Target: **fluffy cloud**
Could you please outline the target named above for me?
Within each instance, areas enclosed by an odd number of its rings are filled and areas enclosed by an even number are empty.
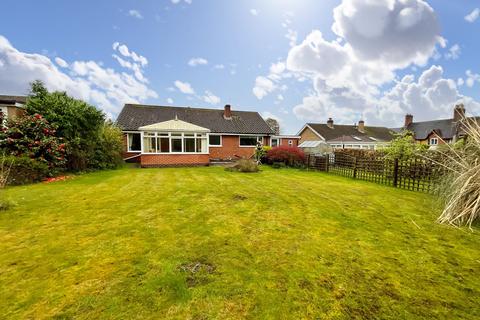
[[[139,19],[143,19],[143,17],[141,13],[138,10],[132,9],[128,11],[128,15],[135,18]]]
[[[205,90],[205,94],[202,98],[204,102],[214,105],[220,104],[221,100],[218,96],[215,95],[211,92],[207,90],[206,92]]]
[[[57,57],[54,59],[57,64],[58,65],[63,68],[67,68],[68,67],[68,63],[66,61],[59,57]]]
[[[479,8],[475,8],[474,10],[464,17],[464,19],[468,22],[472,23],[476,21],[479,18],[480,14],[480,10]]]
[[[256,9],[250,9],[250,13],[254,16],[257,16],[259,13],[260,12]]]
[[[423,0],[379,0],[375,1],[353,0],[343,0],[341,4],[334,9],[334,23],[331,29],[346,41],[353,50],[354,54],[360,59],[370,61],[382,61],[395,68],[404,68],[413,63],[420,65],[424,65],[433,53],[437,43],[443,44],[443,40],[439,35],[439,25],[433,9]]]
[[[181,92],[185,94],[195,94],[195,92],[193,88],[191,87],[190,83],[186,82],[181,82],[183,81],[176,80],[174,83],[175,87]]]
[[[182,2],[182,0],[171,0],[171,3],[176,5],[177,4],[178,4]],[[188,4],[192,4],[192,0],[184,0],[184,3]]]
[[[252,91],[255,96],[260,100],[271,92],[275,90],[276,86],[271,80],[263,76],[260,76],[256,78],[255,82],[255,86]]]
[[[109,117],[114,117],[126,102],[142,102],[149,98],[154,98],[158,97],[157,93],[148,87],[145,82],[139,81],[132,73],[118,72],[113,69],[104,67],[99,63],[92,61],[75,61],[68,63],[62,59],[55,59],[56,63],[66,71],[61,70],[46,56],[39,54],[22,52],[13,47],[6,38],[0,35],[0,61],[4,62],[0,66],[0,87],[6,94],[27,94],[29,89],[29,83],[35,80],[42,80],[48,89],[64,91],[77,98],[86,100],[104,110]]]
[[[193,58],[188,61],[188,65],[194,67],[200,65],[206,65],[208,64],[208,60],[205,59],[200,57],[196,57],[198,58]]]

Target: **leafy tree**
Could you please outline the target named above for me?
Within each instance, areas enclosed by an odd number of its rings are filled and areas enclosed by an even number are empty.
[[[101,129],[100,139],[98,143],[95,148],[94,164],[96,168],[103,169],[111,169],[119,166],[122,162],[122,158],[121,154],[123,150],[123,135],[121,129],[114,124],[110,121],[106,121]]]
[[[89,168],[98,168],[98,162],[95,158],[97,157],[98,145],[102,143],[102,137],[105,120],[105,116],[102,111],[83,101],[75,99],[69,96],[64,92],[49,92],[41,81],[36,81],[31,84],[31,93],[26,105],[26,109],[29,114],[40,114],[49,122],[55,125],[57,129],[57,136],[64,139],[66,145],[67,163],[68,169],[75,170],[83,170]]]
[[[395,137],[387,147],[383,149],[386,158],[391,160],[396,159],[407,159],[412,157],[419,153],[424,151],[428,149],[428,146],[416,143],[412,132],[405,130],[400,133],[396,134]]]

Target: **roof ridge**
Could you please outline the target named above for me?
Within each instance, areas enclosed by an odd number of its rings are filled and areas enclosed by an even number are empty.
[[[131,103],[126,103],[125,106],[139,107],[148,108],[164,108],[185,109],[189,109],[207,111],[223,111],[223,109],[219,108],[209,108],[201,107],[181,106],[174,106],[154,105],[137,104]],[[259,113],[258,111],[254,111],[236,110],[232,110],[232,112],[244,112]]]

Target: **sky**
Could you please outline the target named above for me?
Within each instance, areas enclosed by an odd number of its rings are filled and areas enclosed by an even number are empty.
[[[103,110],[114,120],[125,103],[221,108],[230,103],[233,110],[255,110],[263,116],[278,119],[283,134],[296,134],[305,122],[324,122],[331,117],[337,123],[352,124],[364,119],[367,125],[401,127],[406,113],[411,113],[417,121],[451,117],[455,103],[464,103],[469,114],[480,115],[480,40],[480,0],[321,0],[246,0],[238,1],[216,0],[158,0],[144,1],[122,0],[101,1],[3,0],[0,24],[0,94],[28,94],[29,83],[37,79],[42,80],[50,90],[64,91],[77,98],[83,99]]]

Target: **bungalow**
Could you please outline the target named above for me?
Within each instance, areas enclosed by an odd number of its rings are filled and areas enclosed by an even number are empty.
[[[300,136],[300,148],[309,148],[325,143],[334,149],[375,149],[386,144],[392,140],[393,136],[391,130],[385,127],[381,127],[365,126],[365,122],[361,120],[357,125],[334,125],[334,120],[330,117],[326,124],[318,123],[308,123],[304,125],[297,135]]]
[[[24,106],[26,102],[27,98],[26,96],[18,96],[4,95],[0,95],[0,111],[4,116],[6,119],[10,119],[16,116],[20,115],[24,113]]]
[[[412,132],[417,143],[426,144],[433,148],[441,144],[450,143],[454,143],[464,136],[464,131],[460,121],[465,118],[466,111],[463,103],[455,106],[453,113],[453,118],[437,120],[416,122],[413,121],[413,115],[407,114],[405,117],[404,127],[395,129],[397,131],[407,130]],[[471,117],[472,120],[480,121],[480,117]]]
[[[124,133],[125,150],[124,155],[125,160],[135,161],[140,163],[142,167],[180,166],[193,165],[207,165],[212,161],[228,161],[240,158],[248,158],[252,157],[258,142],[268,146],[274,133],[266,122],[257,112],[245,111],[232,111],[230,105],[226,105],[223,110],[198,108],[126,104],[118,116],[117,123],[122,129]],[[283,137],[274,137],[276,142],[283,141]]]

